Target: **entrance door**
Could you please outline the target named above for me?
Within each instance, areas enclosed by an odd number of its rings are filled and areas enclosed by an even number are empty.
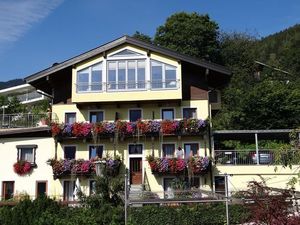
[[[130,183],[133,184],[142,184],[142,158],[130,158]]]

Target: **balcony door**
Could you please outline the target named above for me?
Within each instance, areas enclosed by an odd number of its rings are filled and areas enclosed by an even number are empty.
[[[142,184],[143,180],[143,162],[142,164],[143,145],[141,144],[130,144],[129,147],[129,162],[130,180],[130,184],[137,185]]]

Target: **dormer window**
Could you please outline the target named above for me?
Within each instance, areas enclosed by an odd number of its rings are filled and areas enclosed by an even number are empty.
[[[77,92],[97,92],[102,91],[102,63],[98,63],[89,67],[78,71],[77,74]]]

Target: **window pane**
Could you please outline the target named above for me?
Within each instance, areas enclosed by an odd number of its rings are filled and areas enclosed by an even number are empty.
[[[97,91],[102,90],[102,63],[95,65],[92,67],[91,82],[90,81],[91,85],[91,90],[93,91]]]
[[[34,162],[33,155],[33,149],[31,148],[23,148],[22,147],[21,152],[20,160],[24,161],[28,161],[28,162],[32,163]]]
[[[152,61],[151,64],[151,76],[152,88],[161,88],[163,87],[162,82],[162,75],[163,77],[162,70],[162,64],[154,61]]]
[[[48,183],[44,182],[37,182],[37,190],[36,194],[37,192],[37,197],[42,196],[47,194],[47,190],[46,185]]]
[[[173,120],[174,118],[174,110],[172,109],[163,109],[162,112],[162,119],[167,120]]]
[[[13,198],[14,190],[14,181],[4,181],[2,184],[2,192],[4,200],[7,200]]]
[[[142,154],[143,148],[142,144],[136,144],[132,145],[129,145],[129,154]]]
[[[89,149],[89,159],[91,159],[97,157],[102,158],[103,156],[103,146],[90,146]]]
[[[141,113],[142,114],[141,110],[137,109],[138,110],[130,110],[129,112],[130,116],[129,120],[131,121],[129,122],[133,122],[137,121],[137,120],[142,118],[142,117]]]
[[[67,159],[75,159],[76,149],[76,147],[74,146],[65,146],[64,149],[64,158]]]
[[[196,108],[184,108],[183,111],[183,118],[188,119],[192,118],[196,118],[197,117],[196,114]]]
[[[137,77],[138,83],[138,88],[142,88],[141,89],[145,88],[145,61],[138,61]]]
[[[101,111],[97,112],[90,112],[90,122],[93,123],[100,122],[104,120],[103,116],[103,112]]]
[[[128,88],[131,89],[135,89],[136,87],[136,73],[135,75],[136,62],[134,61],[128,61]]]
[[[119,62],[118,65],[118,89],[125,89],[126,73],[126,66],[125,62]]]
[[[89,87],[89,69],[83,69],[85,70],[78,71],[77,76],[77,85],[78,91],[88,91]]]
[[[63,194],[64,198],[62,199],[65,201],[71,201],[73,200],[75,196],[73,195],[74,193],[75,185],[75,181],[64,181],[64,185]]]
[[[185,156],[186,159],[190,157],[191,156],[193,156],[198,155],[198,151],[199,147],[198,143],[193,143],[189,144],[184,144],[184,148]]]
[[[108,89],[116,89],[116,62],[109,62],[108,65]]]
[[[71,124],[76,122],[76,113],[65,113],[65,123],[67,124]]]
[[[176,86],[176,69],[175,67],[166,65],[165,68],[165,76],[166,88],[175,88]]]
[[[94,180],[90,180],[90,186],[89,184],[90,190],[90,195],[92,195],[96,193],[96,181]]]
[[[175,144],[163,144],[163,157],[169,158],[173,158],[174,156],[175,148]]]
[[[164,178],[163,182],[164,190],[165,191],[167,191],[168,188],[171,188],[172,183],[174,179],[175,178]]]

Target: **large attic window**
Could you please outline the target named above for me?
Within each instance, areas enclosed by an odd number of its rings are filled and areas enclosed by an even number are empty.
[[[142,54],[132,51],[128,49],[125,49],[121,51],[110,56],[108,57],[113,58],[117,58],[115,57],[121,58],[136,57],[144,56]]]

